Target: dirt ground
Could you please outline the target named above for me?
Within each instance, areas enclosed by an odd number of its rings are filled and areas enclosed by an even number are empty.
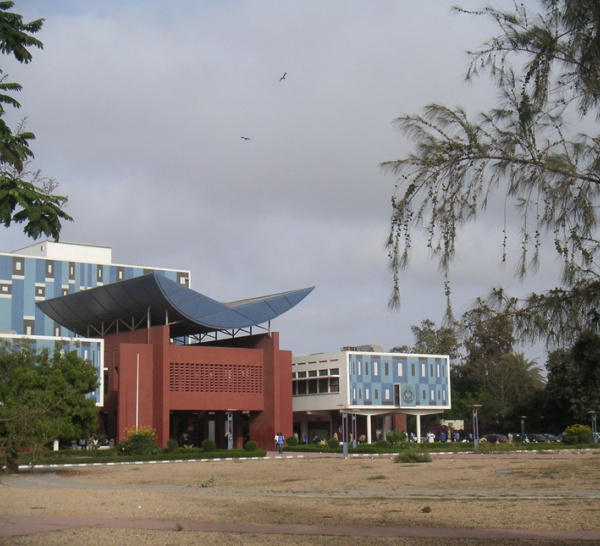
[[[188,462],[99,466],[34,471],[0,478],[0,514],[31,517],[56,516],[75,518],[94,517],[178,522],[174,530],[88,528],[60,530],[33,535],[0,539],[0,544],[22,545],[119,544],[167,545],[208,544],[298,544],[315,543],[331,545],[347,544],[350,537],[182,531],[185,521],[219,524],[264,524],[337,527],[384,527],[541,530],[561,531],[598,529],[600,518],[600,453],[542,453],[533,455],[468,455],[436,456],[431,463],[399,464],[390,457],[292,457],[203,462]],[[370,537],[361,544],[480,544],[477,540],[462,539],[454,541],[422,538]],[[514,543],[488,539],[486,545]],[[540,544],[521,540],[519,544]]]

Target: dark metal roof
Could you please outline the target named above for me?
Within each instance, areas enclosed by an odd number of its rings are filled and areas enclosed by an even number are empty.
[[[47,315],[60,325],[79,335],[109,334],[114,332],[167,324],[171,325],[171,338],[227,330],[235,330],[264,324],[292,308],[306,297],[315,287],[228,303],[221,303],[156,273],[150,274],[43,301],[37,302],[37,306]]]

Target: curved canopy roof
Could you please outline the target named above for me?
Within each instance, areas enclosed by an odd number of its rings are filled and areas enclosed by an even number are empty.
[[[156,273],[146,275],[43,301],[37,302],[37,306],[47,315],[62,326],[80,335],[93,335],[93,331],[102,335],[124,330],[130,330],[152,326],[170,324],[172,337],[177,337],[250,327],[266,323],[292,308],[306,297],[314,287],[229,303],[221,303]]]

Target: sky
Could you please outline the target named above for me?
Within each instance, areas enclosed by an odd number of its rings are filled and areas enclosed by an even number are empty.
[[[3,55],[1,69],[24,87],[17,98],[23,106],[8,119],[27,119],[27,129],[35,133],[33,167],[60,183],[56,193],[69,196],[67,211],[75,220],[63,226],[61,241],[111,246],[115,263],[191,270],[192,289],[224,302],[315,286],[305,301],[272,322],[283,348],[299,354],[336,351],[345,346],[376,344],[385,349],[415,343],[410,328],[428,318],[440,326],[445,308],[443,278],[422,244],[415,244],[411,266],[401,277],[401,307],[398,312],[387,309],[392,283],[385,250],[395,178],[381,169],[381,162],[401,158],[411,145],[394,127],[394,120],[402,114],[419,113],[429,102],[463,107],[473,114],[494,103],[494,90],[485,80],[465,84],[466,49],[475,48],[496,31],[484,18],[452,13],[454,1],[390,0],[181,0],[174,2],[151,0],[16,0],[14,10],[28,20],[46,18],[38,37],[45,45],[26,66]],[[558,268],[552,259],[543,260],[539,274],[523,283],[514,277],[515,253],[512,262],[502,265],[502,211],[493,209],[486,219],[461,231],[457,261],[451,269],[454,313],[462,314],[478,296],[501,284],[514,294],[551,287],[557,284]],[[2,251],[9,252],[31,244],[18,225],[2,231]],[[465,0],[460,5],[474,10],[487,2]],[[528,357],[546,359],[539,348],[528,348]]]

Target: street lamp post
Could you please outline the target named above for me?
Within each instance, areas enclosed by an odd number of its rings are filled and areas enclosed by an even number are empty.
[[[474,451],[476,453],[478,453],[479,441],[478,414],[478,409],[482,406],[479,404],[471,404],[472,412],[473,431]]]
[[[349,430],[348,429],[348,414],[346,411],[342,411],[342,429],[343,451],[343,456],[345,459],[348,458]]]
[[[593,410],[588,412],[591,416],[592,429],[593,437],[593,442],[597,442],[597,413],[599,413],[595,410]]]
[[[520,417],[521,421],[521,435],[522,441],[525,441],[525,424],[526,416],[522,416]]]

